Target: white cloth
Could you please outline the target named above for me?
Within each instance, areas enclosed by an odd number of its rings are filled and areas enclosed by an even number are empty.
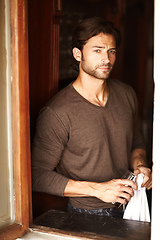
[[[125,211],[124,212],[123,219],[128,219],[142,221],[150,222],[150,215],[149,211],[148,202],[146,194],[146,189],[145,187],[141,187],[141,183],[142,185],[144,175],[143,174],[139,174],[137,178],[137,182],[138,188],[137,190],[134,190],[134,195],[131,199],[126,207]]]

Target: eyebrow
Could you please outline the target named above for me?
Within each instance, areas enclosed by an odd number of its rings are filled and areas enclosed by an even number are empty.
[[[91,47],[93,48],[97,48],[104,49],[106,47],[96,45]],[[116,47],[112,47],[114,48],[107,49],[110,50],[116,50]]]
[[[106,48],[101,46],[96,45],[91,47],[94,48]]]

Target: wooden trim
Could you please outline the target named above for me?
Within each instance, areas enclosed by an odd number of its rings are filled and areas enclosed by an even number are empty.
[[[12,240],[22,236],[24,232],[23,226],[15,223],[13,224],[12,224],[6,227],[1,229],[0,232],[0,239],[3,240],[3,239],[6,240],[6,239],[8,240]]]
[[[58,23],[54,21],[54,18],[52,21],[52,26],[51,33],[52,31],[51,38],[51,53],[52,51],[51,57],[51,61],[50,59],[51,64],[50,69],[51,67],[50,73],[51,73],[50,77],[49,88],[51,90],[50,94],[50,98],[54,96],[58,91],[59,79],[59,37],[60,27]]]
[[[60,18],[62,14],[62,0],[53,0],[53,16],[51,26],[51,49],[52,55],[51,53],[51,58],[50,63],[51,61],[50,69],[51,67],[50,74],[51,72],[50,79],[50,89],[52,90],[51,94],[50,98],[51,97],[56,94],[58,90],[59,80],[59,45],[60,27]]]
[[[61,17],[62,13],[62,0],[53,0],[53,14],[54,18],[55,16],[59,17],[57,16]]]
[[[54,228],[47,227],[43,226],[36,225],[32,225],[32,231],[36,233],[47,233],[53,235],[53,236],[58,238],[60,237],[64,238],[73,239],[87,240],[91,239],[95,240],[111,240],[111,238],[106,236],[105,237],[96,235],[92,233],[86,232],[76,232],[72,231],[72,232],[66,230],[62,230]]]
[[[22,235],[29,230],[29,219],[31,222],[31,185],[30,162],[30,135],[29,100],[29,81],[28,72],[29,74],[28,65],[28,45],[27,6],[27,0],[10,0],[11,6],[11,53],[12,75],[12,112],[13,134],[13,152],[14,174],[15,207],[15,223],[2,229],[0,233],[0,239],[14,239]],[[28,213],[30,208],[30,214]]]
[[[31,188],[30,157],[30,127],[29,104],[29,78],[28,55],[28,22],[27,15],[28,17],[27,6],[27,0],[21,0],[17,1],[11,1],[11,31],[12,39],[11,37],[12,69],[12,99],[13,107],[12,105],[13,113],[13,146],[14,170],[15,188],[16,204],[15,202],[16,215],[15,219],[17,223],[23,224],[29,227],[29,205],[31,194]]]

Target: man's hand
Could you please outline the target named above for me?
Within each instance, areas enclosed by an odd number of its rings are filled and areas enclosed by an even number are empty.
[[[136,149],[132,152],[131,157],[131,168],[134,169],[134,172],[137,177],[138,175],[138,174],[142,173],[144,174],[144,178],[143,182],[142,187],[146,187],[149,190],[152,186],[152,175],[151,171],[148,167],[146,161],[146,151],[143,149]]]
[[[118,202],[122,204],[125,204],[133,197],[134,193],[133,189],[137,190],[137,186],[136,183],[131,180],[125,179],[113,179],[113,180],[106,182],[97,184],[95,189],[97,190],[96,193],[96,197],[105,202]]]
[[[150,169],[146,167],[140,166],[136,166],[138,167],[134,170],[134,174],[137,176],[139,175],[137,174],[143,173],[144,175],[143,184],[142,182],[142,187],[146,187],[147,191],[148,190],[152,188],[152,176],[151,169]]]

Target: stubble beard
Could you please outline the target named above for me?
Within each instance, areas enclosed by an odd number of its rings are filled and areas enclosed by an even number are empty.
[[[83,52],[82,55],[82,60],[81,64],[82,62],[81,66],[82,70],[89,75],[97,79],[103,80],[107,80],[105,79],[109,78],[111,72],[113,67],[110,63],[106,64],[100,64],[94,67],[94,69],[88,65],[86,63],[84,59]],[[101,67],[109,67],[109,70],[107,71],[103,71],[103,73],[98,72],[98,69]]]
[[[109,78],[112,68],[112,65],[111,64],[99,65],[95,66],[94,69],[89,66],[86,65],[84,61],[83,61],[81,65],[82,70],[89,75],[95,78],[102,80],[107,80],[105,79]],[[103,71],[99,72],[98,69],[101,67],[109,67],[109,70],[107,71]]]

